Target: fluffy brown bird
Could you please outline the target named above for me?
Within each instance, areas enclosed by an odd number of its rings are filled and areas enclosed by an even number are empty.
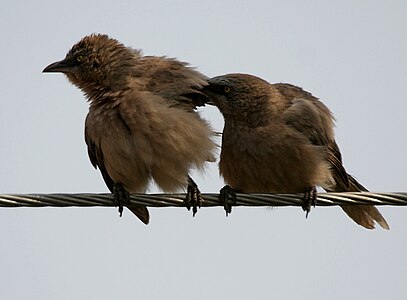
[[[316,185],[323,187],[326,191],[347,192],[367,191],[364,187],[348,174],[342,164],[341,154],[334,138],[334,119],[329,109],[313,95],[296,86],[284,83],[271,84],[255,76],[244,74],[229,74],[212,78],[204,90],[224,116],[225,123],[223,132],[220,162],[220,173],[233,190],[245,193],[307,193],[306,202],[303,207],[308,213],[311,205],[316,203]],[[369,229],[373,229],[376,221],[382,228],[389,229],[389,225],[374,205],[341,206],[345,213],[358,224]],[[227,185],[221,192],[228,194],[232,191]]]
[[[94,34],[85,37],[71,48],[64,59],[47,66],[42,72],[63,72],[71,83],[83,91],[90,105],[85,124],[85,138],[91,163],[100,170],[106,184],[113,194],[120,213],[125,205],[146,225],[149,221],[149,213],[145,206],[129,205],[129,193],[145,193],[152,178],[164,192],[174,192],[187,187],[186,205],[194,205],[194,214],[201,198],[198,188],[188,174],[191,167],[203,168],[206,162],[215,160],[213,153],[216,147],[213,139],[213,131],[207,122],[201,118],[195,110],[197,106],[203,105],[200,89],[207,84],[205,76],[182,62],[165,57],[143,56],[141,51],[130,48],[106,35]]]

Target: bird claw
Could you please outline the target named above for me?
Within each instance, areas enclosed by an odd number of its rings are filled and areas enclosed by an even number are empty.
[[[317,198],[317,190],[315,186],[314,186],[306,189],[303,199],[302,208],[306,213],[306,219],[311,209],[311,206],[315,207],[316,206]]]
[[[194,217],[198,210],[198,206],[200,209],[203,202],[202,196],[199,190],[197,185],[193,180],[192,178],[188,176],[188,181],[187,192],[186,196],[184,200],[185,205],[189,211],[190,210],[192,206],[193,217]]]
[[[120,184],[119,183],[115,183],[113,187],[113,202],[114,206],[118,206],[119,216],[122,217],[123,210],[123,206],[129,204],[130,202],[130,195],[128,191]]]
[[[226,185],[220,190],[219,199],[220,203],[223,205],[226,212],[226,216],[232,212],[232,206],[235,205],[236,205],[236,198],[237,198],[236,194],[236,190],[229,186],[230,185]]]

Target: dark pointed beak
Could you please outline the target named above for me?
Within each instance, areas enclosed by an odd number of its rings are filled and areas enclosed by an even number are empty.
[[[205,85],[201,91],[204,95],[205,94],[208,99],[205,102],[205,104],[213,106],[216,106],[212,99],[215,94],[210,85],[207,85],[206,87]]]
[[[73,72],[73,68],[74,66],[71,61],[69,61],[65,59],[63,59],[63,60],[55,62],[47,66],[42,72],[45,73],[57,72],[64,73],[69,73]]]

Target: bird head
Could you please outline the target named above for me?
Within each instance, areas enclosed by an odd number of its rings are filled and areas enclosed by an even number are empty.
[[[261,110],[266,110],[269,105],[270,85],[267,81],[255,76],[247,74],[230,74],[214,77],[208,80],[208,85],[204,87],[203,91],[209,98],[212,103],[217,106],[224,117],[226,121],[231,120],[242,121],[247,120],[247,117],[253,115],[254,112]]]
[[[53,63],[46,67],[42,72],[57,72],[64,73],[72,83],[82,89],[86,89],[88,85],[99,86],[114,89],[115,85],[119,86],[123,81],[130,70],[134,57],[139,55],[138,51],[129,49],[115,39],[110,38],[106,35],[98,34],[93,34],[83,38],[71,48],[64,59]]]

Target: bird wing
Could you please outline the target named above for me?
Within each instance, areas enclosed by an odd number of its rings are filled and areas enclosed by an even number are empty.
[[[329,109],[314,96],[298,87],[287,84],[277,84],[276,87],[288,102],[288,107],[284,113],[284,117],[287,124],[307,137],[314,145],[324,146],[327,152],[327,160],[331,167],[333,179],[335,180],[335,186],[329,187],[322,187],[328,191],[343,192],[352,191],[350,192],[368,191],[356,179],[347,173],[343,166],[341,154],[339,148],[334,139],[333,127],[334,125],[334,119]],[[389,225],[376,207],[368,205],[355,205],[347,206],[342,205],[341,207],[350,218],[354,220],[357,224],[369,229],[373,229],[375,220],[383,229],[389,229]]]
[[[88,155],[91,162],[94,167],[95,168],[100,170],[103,178],[107,186],[112,193],[113,191],[114,182],[112,179],[109,175],[106,169],[103,158],[103,154],[101,149],[99,143],[92,139],[91,135],[90,135],[88,123],[89,115],[88,115],[85,122],[85,141],[87,145]]]
[[[98,167],[106,184],[111,193],[114,193],[114,186],[115,182],[113,180],[109,175],[104,163],[103,153],[101,148],[99,142],[92,138],[90,130],[91,126],[89,126],[89,115],[88,115],[85,122],[85,140],[87,147],[89,158],[92,164],[97,170]],[[149,213],[147,207],[142,205],[134,204],[129,204],[125,206],[133,213],[145,224],[149,224]]]
[[[341,154],[339,148],[334,139],[334,134],[333,130],[334,124],[334,119],[332,113],[326,106],[310,93],[305,91],[301,88],[293,85],[282,83],[272,85],[281,93],[288,104],[283,116],[286,124],[308,138],[311,143],[318,146],[323,146],[326,150],[326,157],[332,168],[332,174],[337,186],[344,190],[348,190],[349,186],[349,178],[347,173],[343,166]]]
[[[148,78],[146,86],[147,90],[171,102],[170,106],[182,107],[187,110],[192,110],[199,106],[203,106],[210,100],[205,94],[200,91],[202,87],[207,85],[207,77],[190,66],[186,63],[171,58],[150,56],[145,56],[139,63],[144,65],[144,70],[143,77]]]

